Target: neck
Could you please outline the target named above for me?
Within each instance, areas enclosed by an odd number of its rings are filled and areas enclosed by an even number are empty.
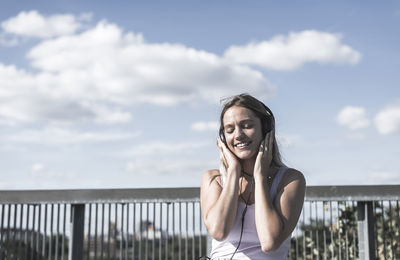
[[[253,175],[254,167],[256,158],[251,158],[253,159],[242,160],[241,165],[242,163],[242,170],[246,173],[250,175]]]

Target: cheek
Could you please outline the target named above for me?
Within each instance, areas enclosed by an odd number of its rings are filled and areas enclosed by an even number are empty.
[[[227,145],[227,146],[231,148],[232,146],[233,139],[232,135],[226,135],[225,133],[225,138]]]

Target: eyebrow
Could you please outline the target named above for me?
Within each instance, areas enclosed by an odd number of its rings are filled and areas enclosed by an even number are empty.
[[[239,122],[240,124],[247,123],[252,123],[255,121],[252,119],[245,119]],[[227,124],[226,125],[225,123],[224,128],[231,127],[234,125],[229,123]]]

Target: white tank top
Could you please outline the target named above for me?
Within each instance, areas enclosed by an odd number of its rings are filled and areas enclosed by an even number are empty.
[[[278,249],[272,252],[265,253],[261,250],[261,246],[259,240],[256,229],[255,220],[255,204],[247,205],[247,209],[244,220],[242,239],[239,247],[235,254],[233,259],[238,259],[242,260],[246,259],[257,260],[281,260],[286,259],[288,251],[290,247],[290,242],[291,236],[289,236],[281,245]],[[235,250],[239,242],[242,222],[241,224],[242,213],[246,205],[244,202],[239,201],[234,226],[225,240],[219,241],[212,239],[211,259],[215,260],[230,259]],[[276,197],[278,185],[287,169],[287,167],[281,167],[273,181],[270,191],[270,195],[273,201]],[[224,180],[222,180],[222,185],[224,185]]]

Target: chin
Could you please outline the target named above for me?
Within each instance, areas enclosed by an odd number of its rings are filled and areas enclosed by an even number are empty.
[[[239,152],[234,154],[241,160],[245,160],[255,158],[253,157],[257,154],[253,151],[248,151],[250,152]]]

